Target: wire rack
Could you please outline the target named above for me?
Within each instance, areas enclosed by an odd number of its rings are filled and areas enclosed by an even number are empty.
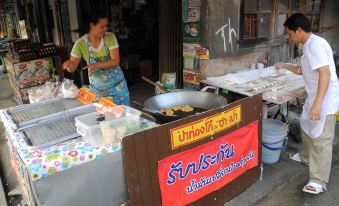
[[[27,126],[20,131],[23,131],[28,145],[39,148],[49,146],[80,136],[77,132],[74,119],[75,117],[90,113],[96,111],[95,106],[93,105],[85,105],[72,109],[63,111],[56,114],[50,115],[44,118],[43,121],[37,121]]]
[[[11,115],[15,123],[16,123],[21,127],[30,124],[34,120],[53,114],[65,111],[82,105],[81,102],[75,99],[67,99],[61,98],[59,99],[55,99],[48,101],[26,105],[20,106],[21,107],[16,107],[7,111],[9,115]]]
[[[32,127],[25,130],[24,133],[25,134],[27,139],[30,146],[34,146],[43,147],[56,144],[76,137],[81,136],[77,133],[74,121],[68,122],[62,121],[64,120],[58,120],[60,121],[56,121],[52,124],[36,127]]]

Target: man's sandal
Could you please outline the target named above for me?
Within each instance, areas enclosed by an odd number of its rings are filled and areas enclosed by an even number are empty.
[[[308,163],[306,163],[301,160],[300,153],[296,153],[294,154],[289,154],[289,158],[293,160],[301,163],[307,166],[309,166]]]
[[[324,190],[322,186],[322,185],[319,184],[315,182],[311,182],[311,181],[309,182],[304,186],[302,191],[308,193],[314,194],[318,194],[322,192],[324,192]]]
[[[293,160],[298,162],[303,163],[300,157],[300,153],[297,153],[293,154],[289,154],[289,158]]]

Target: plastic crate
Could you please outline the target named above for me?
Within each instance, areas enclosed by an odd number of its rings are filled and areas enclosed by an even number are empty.
[[[140,130],[140,118],[141,112],[128,106],[120,105],[115,109],[111,110],[107,110],[95,112],[81,116],[75,118],[75,124],[77,128],[78,133],[82,135],[85,140],[93,145],[99,146],[104,144],[111,143],[119,146],[122,137],[136,132]],[[101,121],[97,121],[97,115],[99,115],[102,114],[105,116],[105,120]]]

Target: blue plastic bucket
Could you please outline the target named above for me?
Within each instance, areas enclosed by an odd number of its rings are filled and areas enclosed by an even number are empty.
[[[274,119],[265,119],[263,120],[262,129],[262,162],[268,164],[270,164],[278,162],[280,158],[281,150],[286,146],[288,138],[287,136],[288,132],[288,127],[284,127],[284,123],[278,120]]]

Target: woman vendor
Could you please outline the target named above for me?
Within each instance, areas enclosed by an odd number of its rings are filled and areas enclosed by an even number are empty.
[[[70,72],[75,72],[82,57],[87,62],[87,66],[83,68],[87,68],[90,82],[90,89],[100,96],[112,96],[114,103],[119,104],[129,105],[129,93],[126,81],[123,73],[120,67],[120,61],[119,46],[116,38],[113,33],[107,32],[108,24],[108,18],[106,12],[101,10],[97,10],[89,15],[89,32],[76,41],[71,52],[71,58],[63,63],[63,68]]]

